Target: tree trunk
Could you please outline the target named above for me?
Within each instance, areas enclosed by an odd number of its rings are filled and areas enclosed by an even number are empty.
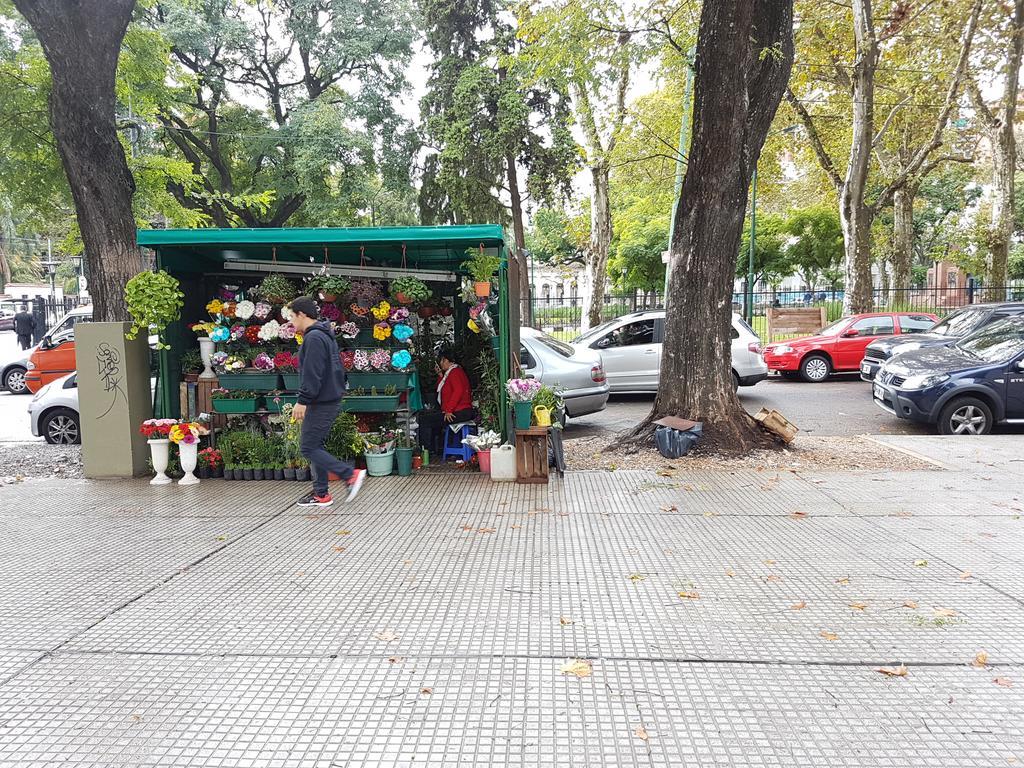
[[[900,292],[899,298],[906,298],[911,285],[911,268],[913,260],[914,239],[913,216],[914,203],[918,190],[916,185],[909,183],[895,191],[893,200],[894,212],[893,253],[892,259],[893,271],[893,288]]]
[[[506,156],[507,178],[510,195],[511,216],[512,220],[514,241],[514,257],[519,265],[520,319],[522,325],[532,326],[532,309],[530,279],[526,256],[525,241],[525,234],[522,204],[515,157],[510,154]]]
[[[873,298],[871,266],[871,227],[874,217],[874,210],[861,200],[858,205],[853,199],[846,197],[841,201],[840,216],[844,239],[844,314],[872,312]]]
[[[987,237],[989,250],[985,267],[985,277],[986,299],[990,301],[1005,301],[1009,252],[1013,234],[1014,216],[1014,183],[1016,154],[1012,117],[1005,130],[1001,128],[993,138],[993,179],[992,218]]]
[[[141,269],[131,202],[136,188],[117,134],[115,119],[115,74],[121,45],[136,0],[105,0],[101,3],[82,0],[15,0],[15,5],[31,25],[39,39],[51,69],[52,86],[49,98],[50,124],[73,197],[89,270],[89,290],[93,303],[93,316],[96,321],[115,321],[127,319],[124,297],[125,282]]]
[[[586,298],[582,320],[584,331],[601,323],[601,313],[604,300],[610,245],[612,238],[612,217],[609,192],[609,166],[603,158],[591,164],[592,187],[590,247],[587,259],[586,270],[591,289]]]
[[[736,254],[739,250],[751,177],[790,74],[793,59],[792,0],[723,0],[703,3],[696,52],[692,142],[676,216],[668,268],[671,272],[659,389],[651,415],[631,433],[635,444],[649,439],[653,420],[667,414],[703,421],[706,446],[724,451],[743,452],[771,442],[744,410],[735,393],[730,361],[732,297]]]

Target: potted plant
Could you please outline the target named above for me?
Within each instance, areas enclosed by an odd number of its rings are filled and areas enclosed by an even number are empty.
[[[284,463],[283,474],[283,480],[296,480],[296,475],[295,462],[294,458],[289,457]]]
[[[395,443],[394,434],[386,430],[376,433],[369,433],[363,437],[364,447],[364,457],[366,461],[368,475],[378,477],[390,475],[393,471],[395,452]]]
[[[412,474],[413,466],[413,448],[412,441],[409,435],[406,431],[399,431],[396,438],[396,449],[395,447],[397,472],[398,476],[408,476]]]
[[[297,403],[298,394],[291,394],[279,391],[274,391],[267,394],[264,399],[266,410],[270,412],[280,412],[285,405],[289,404],[293,405]]]
[[[424,282],[414,277],[408,276],[395,279],[391,283],[390,288],[391,296],[401,304],[411,304],[425,301],[430,298],[431,294],[430,290]]]
[[[168,435],[170,441],[178,446],[179,459],[183,475],[178,481],[178,485],[192,485],[197,484],[201,481],[193,474],[198,462],[198,444],[201,431],[201,424],[194,422],[177,422],[171,429]]]
[[[470,435],[463,440],[463,442],[473,448],[477,455],[479,468],[482,473],[490,474],[490,453],[491,449],[501,444],[501,435],[493,430],[486,430],[478,435]]]
[[[323,302],[332,303],[348,293],[351,287],[350,281],[342,275],[331,275],[324,270],[307,280],[306,291],[311,295],[318,298]]]
[[[352,305],[353,312],[360,316],[365,316],[370,307],[379,303],[385,295],[379,282],[367,279],[353,280],[347,293]]]
[[[212,407],[215,412],[223,414],[235,414],[254,413],[257,409],[258,396],[255,392],[237,389],[214,388],[211,392]]]
[[[533,398],[541,387],[541,383],[535,379],[521,379],[517,378],[506,381],[506,389],[509,399],[513,404],[515,415],[515,429],[526,429],[530,427],[533,405]]]
[[[182,353],[180,360],[180,364],[183,377],[186,382],[196,382],[204,368],[203,360],[199,349],[195,348],[191,348]]]
[[[490,279],[500,266],[501,262],[500,256],[487,254],[482,248],[477,251],[466,249],[473,256],[464,264],[465,268],[474,282],[474,289],[477,297],[486,297],[490,295],[491,289]]]
[[[163,485],[171,483],[171,478],[166,474],[170,460],[169,451],[170,441],[168,437],[171,429],[178,421],[172,419],[147,419],[140,425],[140,432],[147,437],[151,455],[151,463],[156,474],[150,481],[150,485]]]
[[[280,373],[284,390],[293,392],[298,390],[300,376],[298,372],[299,363],[299,359],[297,355],[285,350],[274,355],[273,360],[276,370]]]
[[[162,334],[167,325],[179,319],[184,297],[178,280],[161,270],[156,272],[147,271],[139,273],[128,281],[125,287],[125,298],[127,309],[132,319],[132,326],[126,334],[126,338],[135,339],[140,331],[157,334],[156,349],[165,349],[169,346],[163,342]]]
[[[538,426],[553,426],[561,429],[564,418],[564,401],[561,394],[561,390],[547,385],[542,385],[534,396],[532,402],[535,419]]]
[[[293,282],[279,274],[269,274],[253,292],[271,304],[285,304],[297,296],[297,290]]]
[[[296,480],[306,482],[310,481],[310,471],[308,461],[303,457],[296,458]]]
[[[208,447],[198,452],[198,469],[200,479],[204,479],[215,478],[221,476],[223,468],[223,459],[220,451],[212,447]]]

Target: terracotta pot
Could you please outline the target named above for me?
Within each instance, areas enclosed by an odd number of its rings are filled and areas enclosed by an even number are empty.
[[[400,291],[395,294],[395,298],[400,304],[405,305],[411,304],[413,301],[413,299]]]
[[[491,291],[491,283],[488,281],[479,281],[474,283],[474,289],[477,296],[481,298],[488,297]]]
[[[412,465],[414,470],[422,468],[422,456],[417,453],[412,456]]]
[[[420,318],[427,319],[431,317],[435,314],[435,308],[427,306],[419,307],[418,314]]]
[[[185,382],[197,382],[199,378],[199,373],[186,373],[183,377]]]
[[[321,300],[330,303],[335,302],[337,297],[335,294],[331,294],[322,292],[319,292],[319,296]]]

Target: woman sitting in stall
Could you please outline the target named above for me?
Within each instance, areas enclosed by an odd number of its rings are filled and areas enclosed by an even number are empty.
[[[478,414],[472,403],[471,387],[465,371],[456,361],[454,351],[449,347],[444,347],[438,353],[437,371],[440,377],[437,387],[439,408],[420,411],[417,415],[419,438],[421,445],[432,453],[441,454],[444,445],[445,433],[448,425],[474,421]]]

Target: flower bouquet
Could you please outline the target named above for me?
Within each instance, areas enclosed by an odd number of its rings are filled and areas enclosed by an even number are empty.
[[[388,319],[391,312],[391,306],[387,301],[383,301],[371,308],[371,312],[374,318],[379,321],[385,321]]]
[[[238,319],[247,320],[253,317],[256,308],[254,303],[248,300],[244,300],[237,303],[235,311],[235,315]]]
[[[261,327],[258,333],[258,338],[262,341],[268,342],[273,341],[279,338],[281,325],[275,320],[270,320]]]
[[[169,437],[171,429],[178,423],[176,419],[147,419],[140,426],[140,432],[148,438],[152,465],[156,473],[155,477],[150,480],[150,485],[164,485],[173,482],[166,474],[170,456],[169,447]]]
[[[267,319],[272,313],[273,309],[272,305],[264,301],[260,301],[255,304],[253,316],[258,319],[263,320]]]
[[[530,425],[533,405],[533,398],[541,388],[541,382],[535,379],[521,379],[517,378],[506,381],[506,391],[513,404],[515,415],[515,429],[528,429]]]
[[[373,369],[379,371],[385,371],[390,368],[391,360],[390,352],[386,349],[377,348],[373,350],[369,355],[369,366]]]
[[[355,355],[355,351],[348,350],[340,352],[340,358],[345,370],[349,371],[353,369]]]
[[[355,350],[353,358],[353,368],[358,371],[365,371],[370,370],[369,358],[365,350]]]
[[[320,318],[325,321],[330,322],[338,320],[341,316],[341,312],[335,304],[324,302],[320,309]]]
[[[379,322],[373,326],[373,337],[375,340],[382,341],[388,338],[392,335],[392,327],[386,322]]]
[[[344,338],[350,340],[356,338],[359,332],[358,326],[353,322],[349,321],[343,323],[336,328],[337,333],[341,335]]]
[[[363,308],[367,308],[378,303],[383,298],[384,294],[380,284],[378,282],[366,279],[359,279],[352,282],[348,292],[348,297],[352,304]]]
[[[197,465],[198,455],[198,442],[201,431],[201,424],[194,422],[179,422],[172,427],[169,434],[170,441],[178,445],[180,466],[184,474],[182,478],[178,480],[178,485],[191,485],[196,484],[200,481],[193,473]]]
[[[172,427],[178,423],[176,419],[146,419],[140,426],[139,432],[148,438],[148,440],[167,440]]]

